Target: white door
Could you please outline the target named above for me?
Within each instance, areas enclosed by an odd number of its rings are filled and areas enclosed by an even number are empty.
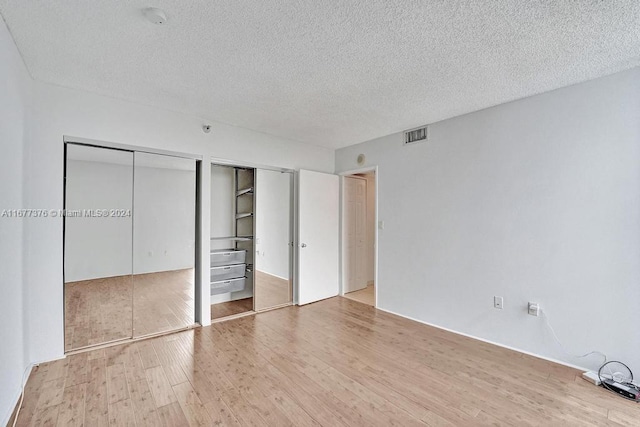
[[[298,197],[299,212],[298,221],[299,234],[298,255],[299,274],[298,293],[298,304],[302,305],[338,295],[339,289],[339,180],[337,175],[300,170],[299,174]]]
[[[345,177],[344,180],[343,234],[344,238],[344,292],[346,293],[365,288],[367,286],[365,258],[366,252],[365,244],[366,240],[366,180],[361,178],[353,177]]]

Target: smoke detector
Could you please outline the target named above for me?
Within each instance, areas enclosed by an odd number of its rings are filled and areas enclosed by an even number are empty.
[[[167,21],[167,16],[163,10],[156,8],[150,7],[142,10],[143,14],[148,21],[154,24],[159,25],[164,25]]]

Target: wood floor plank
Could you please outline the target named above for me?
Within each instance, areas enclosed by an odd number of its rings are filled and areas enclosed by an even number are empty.
[[[128,382],[130,394],[137,426],[157,426],[160,421],[157,414],[156,406],[147,381],[146,379],[140,379],[142,380]]]
[[[215,304],[211,305],[211,316],[212,320],[218,319],[243,313],[253,311],[253,297],[248,298]]]
[[[211,425],[212,421],[207,410],[198,397],[189,382],[183,382],[174,386],[173,387],[174,393],[190,426],[206,426]]]
[[[129,400],[129,395],[125,372],[124,363],[118,363],[111,366],[107,366],[107,379],[108,401],[111,404],[123,400]]]
[[[88,365],[88,353],[82,353],[80,354],[76,354],[68,357],[68,367],[66,379],[66,385],[67,387],[79,384],[87,383]]]
[[[88,379],[85,398],[85,412],[84,416],[86,425],[90,426],[95,425],[104,425],[108,424],[108,398],[107,375],[106,358],[93,359],[88,361],[89,366]]]
[[[394,426],[503,426],[621,426],[640,425],[640,406],[582,380],[577,370],[404,319],[344,298],[333,298],[302,307],[293,306],[135,343],[84,353],[41,365],[34,369],[25,388],[25,396],[17,425],[150,425],[173,426],[201,425],[302,426]],[[74,326],[65,331],[78,339],[90,339],[97,331]],[[162,317],[168,324],[177,321],[165,312]],[[91,322],[91,313],[80,314],[80,320]],[[145,318],[137,321],[146,328]],[[171,308],[181,310],[181,302]]]
[[[157,413],[159,418],[159,426],[168,427],[179,427],[190,426],[183,412],[181,407],[177,401],[168,405],[166,405],[157,409]]]
[[[42,408],[52,406],[56,406],[60,405],[63,401],[64,388],[66,380],[63,376],[58,378],[44,382],[40,391],[40,395],[37,404],[37,408]]]
[[[149,340],[145,340],[137,343],[135,345],[141,358],[144,368],[147,369],[158,366],[160,366],[160,362],[156,353],[153,345],[153,341]]]
[[[182,369],[181,366],[173,363],[162,365],[169,382],[172,386],[188,381],[187,378]]]
[[[63,403],[59,405],[59,409],[57,421],[57,426],[83,426],[85,423],[84,419],[85,409],[85,396],[87,383],[75,385],[65,388],[63,396]]]
[[[228,426],[240,426],[242,425],[235,416],[230,409],[224,402],[221,397],[210,401],[204,405],[211,419],[213,425]]]
[[[126,427],[135,427],[136,425],[132,402],[129,398],[124,400],[120,400],[114,403],[109,403],[109,426]]]
[[[29,425],[36,427],[52,427],[57,425],[57,421],[60,407],[60,404],[55,406],[43,407],[37,410],[33,417],[33,422]]]
[[[156,366],[145,371],[147,380],[156,405],[157,407],[161,407],[177,401],[171,385],[164,372],[162,366]]]

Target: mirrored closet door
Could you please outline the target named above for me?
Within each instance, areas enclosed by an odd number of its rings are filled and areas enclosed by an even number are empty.
[[[291,195],[292,173],[258,169],[256,173],[256,217],[254,286],[255,290],[255,310],[259,311],[289,304],[292,300],[291,261]]]
[[[196,195],[196,160],[154,154],[67,143],[66,150],[64,263],[65,345],[66,351],[180,329],[195,324],[194,286]]]
[[[67,144],[66,151],[64,240],[64,298],[65,320],[65,351],[131,338],[133,318],[132,239],[133,179],[133,152],[79,145]]]
[[[194,324],[194,283],[196,196],[196,169],[195,160],[155,154],[134,152],[133,252],[133,336],[138,337],[185,327]]]
[[[291,271],[291,195],[292,173],[286,172],[213,164],[211,170],[211,220],[210,293],[212,321],[291,304],[292,299]]]

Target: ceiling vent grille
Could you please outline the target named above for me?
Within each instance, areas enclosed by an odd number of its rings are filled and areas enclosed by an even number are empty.
[[[405,136],[404,143],[406,145],[416,143],[422,141],[426,141],[428,133],[427,130],[427,126],[411,130],[405,132]]]

